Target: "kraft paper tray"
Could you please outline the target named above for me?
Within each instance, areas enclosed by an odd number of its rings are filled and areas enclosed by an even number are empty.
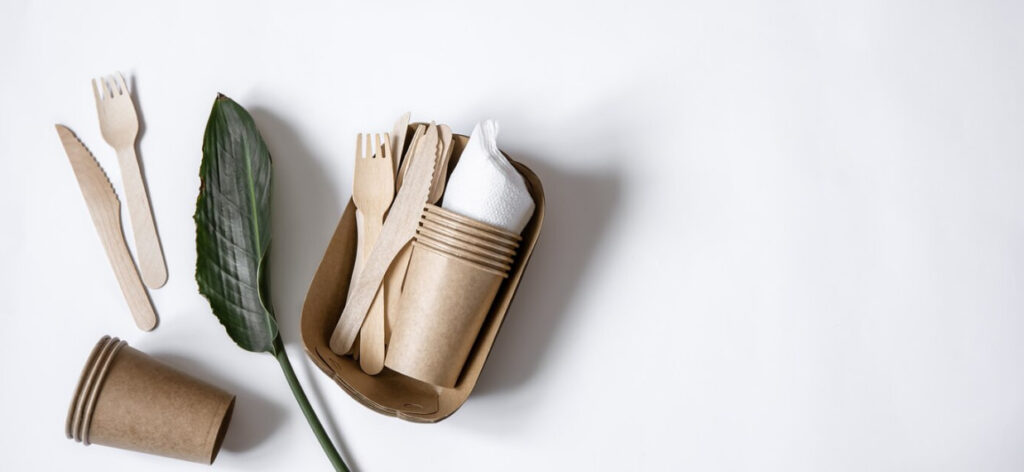
[[[349,201],[331,239],[307,293],[302,312],[301,323],[302,340],[307,354],[317,366],[353,398],[374,411],[413,422],[430,423],[441,421],[452,414],[465,402],[475,385],[517,289],[539,235],[544,215],[545,202],[541,182],[530,168],[509,159],[523,176],[536,205],[535,213],[522,234],[523,239],[515,262],[497,294],[456,385],[452,388],[437,387],[385,369],[377,376],[366,375],[352,357],[336,355],[329,347],[329,339],[345,304],[356,253],[355,205]],[[449,171],[455,166],[469,137],[455,134]]]

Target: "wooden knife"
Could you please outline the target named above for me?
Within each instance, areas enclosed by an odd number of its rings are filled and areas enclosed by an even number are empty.
[[[90,215],[130,310],[137,326],[144,331],[151,331],[157,325],[157,318],[147,292],[141,281],[137,268],[125,242],[122,225],[119,201],[104,171],[90,152],[71,130],[61,125],[55,125],[56,129],[70,162],[88,208]]]
[[[378,238],[362,269],[355,274],[348,300],[330,340],[331,350],[342,355],[349,351],[366,317],[374,297],[380,287],[385,274],[395,257],[413,239],[431,189],[434,169],[438,156],[438,134],[436,125],[432,123],[418,143],[411,157],[411,162],[403,183],[389,211]]]
[[[395,123],[392,132],[390,136],[392,141],[391,146],[393,157],[392,161],[395,165],[396,177],[398,172],[400,163],[404,155],[404,149],[406,136],[411,115],[411,112],[405,112]]]

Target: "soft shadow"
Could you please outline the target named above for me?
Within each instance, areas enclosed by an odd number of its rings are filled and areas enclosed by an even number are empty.
[[[137,90],[136,77],[134,73],[127,79],[129,94],[135,107],[138,120],[138,132],[134,146],[145,193],[150,204],[151,217],[158,236],[160,233],[159,222],[155,216],[156,210],[150,193],[145,163],[146,156],[141,151],[141,142],[145,135],[147,127],[142,105]],[[166,255],[163,250],[163,240],[160,240],[162,261],[167,268]]]
[[[256,105],[250,112],[271,153],[274,166],[272,212],[271,286],[274,307],[285,343],[301,345],[300,323],[301,311],[306,293],[343,209],[343,202],[336,193],[332,182],[322,164],[324,156],[316,156],[305,144],[299,131],[272,111]],[[302,384],[318,411],[318,416],[350,468],[356,470],[353,457],[344,441],[334,415],[326,410],[327,402],[317,382],[311,380]],[[305,372],[307,380],[317,378],[324,374],[313,368],[302,350],[303,356],[289,356]]]
[[[518,290],[475,388],[474,395],[483,396],[507,390],[523,383],[541,367],[547,353],[558,338],[567,336],[563,329],[567,322],[566,316],[609,223],[617,207],[622,184],[620,174],[614,169],[597,172],[590,170],[572,170],[554,167],[544,161],[525,158],[519,153],[509,150],[511,154],[532,169],[541,180],[545,193],[545,217],[538,241]]]
[[[249,110],[271,153],[274,167],[272,194],[272,226],[271,275],[272,299],[285,342],[300,343],[299,331],[301,310],[305,295],[342,211],[342,203],[336,194],[332,182],[322,164],[325,156],[317,156],[307,147],[300,132],[285,120],[268,110],[258,106]]]
[[[135,106],[138,119],[138,132],[136,142],[136,152],[141,158],[141,154],[139,153],[138,144],[144,136],[147,129],[146,122],[141,102],[137,90],[137,83],[135,74],[132,74],[128,80],[129,94]],[[140,169],[142,165],[140,161]]]
[[[211,370],[207,366],[192,359],[177,354],[156,352],[150,355],[159,361],[235,395],[236,401],[234,409],[222,447],[225,450],[236,452],[251,450],[263,442],[279,429],[287,411],[256,392],[226,380],[225,376]]]

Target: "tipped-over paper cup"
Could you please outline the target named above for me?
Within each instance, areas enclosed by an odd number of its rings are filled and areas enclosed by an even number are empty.
[[[456,385],[463,366],[498,290],[507,273],[462,259],[427,246],[423,241],[418,240],[413,243],[412,256],[398,308],[398,312],[385,361],[385,367],[405,375],[440,387],[452,387]]]
[[[88,445],[92,443],[208,464],[212,463],[222,443],[234,404],[234,396],[218,388],[196,379],[157,361],[117,339],[104,336],[90,354],[72,400],[65,431],[69,437]]]

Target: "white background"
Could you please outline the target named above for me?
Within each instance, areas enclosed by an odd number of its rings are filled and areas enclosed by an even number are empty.
[[[238,406],[215,470],[325,470],[329,467],[272,358],[236,349],[197,292],[193,219],[203,130],[216,93],[224,92],[251,110],[274,156],[273,294],[290,355],[317,408],[351,464],[360,470],[534,470],[1020,471],[1024,461],[1024,3],[1010,1],[700,2],[396,2],[108,2],[6,0],[0,8],[0,249],[4,268],[0,272],[0,470],[209,470],[204,466],[73,442],[63,437],[64,415],[85,356],[101,334],[121,336],[143,351],[238,393]],[[395,117],[410,109],[415,120],[438,120],[465,134],[476,121],[493,116],[502,123],[501,146],[538,172],[547,193],[547,217],[537,250],[476,390],[462,410],[438,425],[415,425],[373,413],[349,398],[306,359],[299,342],[298,318],[306,290],[351,187],[354,137],[358,131],[389,131]],[[92,149],[121,192],[116,156],[100,135],[88,79],[117,70],[133,77],[145,126],[139,147],[169,268],[169,283],[151,294],[162,323],[152,334],[134,328],[52,124],[65,123]]]

